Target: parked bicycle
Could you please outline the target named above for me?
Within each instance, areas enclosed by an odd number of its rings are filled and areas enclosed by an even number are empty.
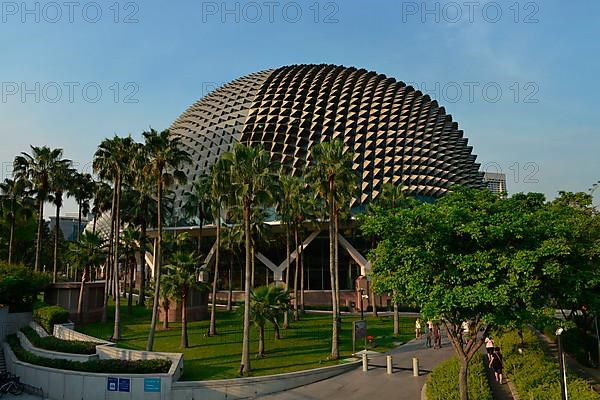
[[[14,395],[21,395],[24,391],[25,387],[20,381],[18,377],[7,372],[0,375],[0,397],[7,393]]]

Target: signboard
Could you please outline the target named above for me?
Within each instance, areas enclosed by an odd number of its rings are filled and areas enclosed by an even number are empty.
[[[107,390],[110,391],[117,391],[118,389],[118,378],[112,377],[108,377],[107,380]]]
[[[118,383],[119,388],[119,392],[130,392],[130,379],[128,378],[119,378],[119,385]]]
[[[364,320],[353,321],[353,353],[355,353],[356,343],[357,340],[359,340],[363,339],[366,350],[367,330],[367,322],[368,321]]]
[[[144,381],[144,392],[160,392],[161,390],[161,383],[160,378],[145,378]]]

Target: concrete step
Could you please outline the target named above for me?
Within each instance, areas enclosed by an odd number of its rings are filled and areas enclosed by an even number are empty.
[[[6,372],[6,365],[3,350],[3,349],[0,345],[0,373]]]

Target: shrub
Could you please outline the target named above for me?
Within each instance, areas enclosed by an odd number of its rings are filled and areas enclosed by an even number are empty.
[[[524,334],[525,347],[522,355],[518,351],[519,338],[516,332],[505,332],[500,334],[496,343],[502,348],[504,356],[505,366],[504,372],[510,376],[521,398],[541,400],[553,400],[561,398],[560,389],[558,360],[546,356],[542,345],[530,331],[526,330]],[[600,400],[600,395],[592,390],[584,380],[569,374],[568,381],[569,398],[573,400]]]
[[[65,340],[57,338],[53,336],[44,337],[40,337],[36,331],[29,327],[24,327],[22,331],[33,345],[39,348],[58,352],[76,354],[95,354],[97,344],[92,342],[78,341]]]
[[[166,359],[140,360],[133,361],[116,359],[104,360],[94,360],[83,362],[73,361],[62,359],[53,359],[37,356],[23,349],[20,344],[18,338],[14,335],[11,335],[6,338],[16,357],[21,361],[32,364],[57,369],[95,373],[143,374],[156,373],[167,373],[171,366],[171,361]]]
[[[0,263],[0,304],[8,305],[11,312],[22,312],[31,311],[33,302],[39,292],[43,290],[50,282],[49,275],[42,273],[35,272],[21,265],[11,265]]]
[[[456,399],[460,398],[458,378],[460,367],[459,361],[457,357],[453,357],[434,368],[427,381],[427,396],[429,400],[441,400]],[[481,358],[476,355],[469,363],[468,376],[468,388],[469,398],[481,400],[491,400],[493,399],[486,375],[486,371]]]
[[[68,322],[68,318],[69,316],[68,311],[61,307],[56,305],[52,306],[45,306],[35,309],[33,313],[33,319],[45,329],[48,333],[52,334],[54,325]]]

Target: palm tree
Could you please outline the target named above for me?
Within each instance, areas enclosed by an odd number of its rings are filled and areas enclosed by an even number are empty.
[[[157,200],[157,240],[156,253],[154,261],[155,275],[155,293],[152,314],[152,320],[146,350],[152,352],[154,341],[154,337],[158,312],[158,301],[160,290],[162,226],[163,189],[170,187],[176,181],[183,184],[186,180],[186,176],[180,168],[191,161],[190,155],[183,149],[179,137],[170,137],[168,129],[159,133],[153,129],[143,133],[145,140],[145,149],[147,156],[147,162],[142,171],[144,174],[152,176],[157,186],[157,190],[156,194]]]
[[[98,173],[101,179],[112,180],[113,184],[113,194],[111,210],[111,232],[109,240],[109,244],[113,249],[112,253],[114,289],[115,297],[115,319],[112,340],[121,340],[120,319],[119,277],[119,247],[121,227],[121,205],[122,189],[124,182],[131,172],[133,157],[137,150],[137,145],[131,136],[122,138],[115,135],[112,139],[106,139],[101,142],[94,156],[93,167],[95,172]],[[114,247],[111,245],[114,237]],[[106,301],[104,306],[106,309]]]
[[[63,150],[59,148],[53,149],[46,146],[41,147],[31,146],[31,154],[23,152],[14,159],[14,175],[15,179],[23,179],[31,182],[32,190],[36,196],[38,219],[38,226],[36,238],[36,251],[34,267],[35,271],[39,271],[41,251],[43,239],[44,215],[44,204],[48,199],[52,185],[52,181],[54,176],[54,171],[66,167],[70,165],[70,160],[63,159]]]
[[[213,274],[211,305],[211,312],[209,330],[209,336],[214,336],[216,333],[216,297],[220,259],[220,251],[222,239],[221,234],[221,216],[227,200],[230,191],[229,178],[229,164],[226,160],[220,159],[211,168],[209,193],[210,209],[213,215],[213,219],[216,226],[215,258]]]
[[[319,143],[311,149],[311,162],[308,169],[307,178],[317,195],[326,201],[329,213],[330,266],[332,306],[332,345],[330,359],[339,359],[338,335],[339,311],[339,288],[338,281],[337,248],[339,202],[346,198],[356,181],[352,168],[352,154],[344,151],[344,144],[338,139],[328,142]]]
[[[82,312],[85,289],[85,282],[90,278],[90,268],[96,268],[103,264],[106,258],[105,249],[106,243],[100,236],[89,232],[84,232],[80,237],[79,241],[70,243],[69,246],[67,256],[71,264],[75,267],[83,270],[77,309],[77,314],[78,322],[82,323]]]
[[[199,222],[199,235],[197,241],[197,253],[201,264],[202,262],[201,258],[202,254],[202,232],[204,224],[209,217],[210,213],[211,191],[211,177],[207,175],[202,175],[192,183],[191,191],[185,193],[185,200],[184,208],[185,212],[188,217],[197,217]]]
[[[239,251],[244,241],[244,233],[243,228],[239,225],[235,225],[227,227],[223,231],[221,241],[223,247],[227,249],[229,253],[228,278],[227,277],[228,285],[228,293],[226,311],[232,311],[232,287],[233,289],[232,280],[234,259],[238,259]]]
[[[294,179],[288,175],[281,173],[279,180],[279,187],[278,194],[279,201],[277,207],[281,221],[285,224],[287,268],[286,269],[286,285],[289,291],[290,283],[290,270],[291,266],[290,255],[290,244],[291,240],[290,237],[291,225],[293,220],[291,208],[295,188]],[[289,327],[289,316],[287,312],[284,315],[283,328],[286,329]]]
[[[140,247],[140,238],[141,234],[140,231],[132,226],[128,226],[122,233],[123,238],[122,238],[124,250],[124,260],[125,270],[124,279],[125,285],[124,294],[127,293],[127,280],[129,275],[128,309],[131,314],[133,302],[133,281],[136,264],[135,259],[135,253]]]
[[[71,187],[69,191],[77,203],[78,207],[78,222],[77,239],[79,242],[81,234],[82,214],[88,214],[90,211],[90,201],[94,198],[96,187],[91,175],[88,173],[75,173],[73,178]]]
[[[111,207],[111,203],[112,189],[107,183],[100,181],[95,181],[94,184],[94,198],[92,210],[91,210],[94,215],[94,218],[92,226],[92,233],[96,233],[97,221],[99,216],[101,216],[104,212],[109,211]]]
[[[177,252],[173,258],[173,264],[165,266],[166,274],[172,282],[174,290],[173,297],[181,299],[181,337],[180,348],[189,348],[187,325],[187,310],[188,296],[191,290],[195,288],[203,288],[202,284],[197,280],[198,268],[197,257],[193,254],[182,252]]]
[[[232,192],[237,203],[243,210],[245,242],[245,258],[244,329],[240,372],[245,373],[250,372],[250,308],[251,264],[251,224],[252,208],[259,204],[268,204],[271,200],[275,179],[272,165],[269,159],[269,153],[260,146],[252,147],[236,143],[231,152],[224,153],[222,157],[230,162],[231,184]]]
[[[290,304],[290,300],[289,293],[283,288],[279,286],[262,286],[251,290],[250,311],[250,316],[252,321],[259,330],[259,338],[258,357],[264,357],[265,353],[265,326],[268,322],[273,323],[276,331],[276,336],[278,336],[278,320],[280,316],[285,314],[289,308]]]
[[[12,179],[6,178],[3,183],[0,183],[0,198],[4,207],[8,209],[9,230],[8,253],[8,264],[12,264],[12,258],[16,223],[17,217],[20,214],[28,218],[31,214],[31,200],[28,195],[28,191],[30,187],[30,183],[22,178]]]
[[[63,205],[64,194],[71,188],[73,179],[75,172],[70,166],[70,160],[69,165],[61,163],[57,165],[52,174],[51,185],[51,193],[49,197],[55,207],[56,212],[55,217],[54,247],[53,268],[53,283],[56,283],[58,265],[60,218],[60,210]]]

